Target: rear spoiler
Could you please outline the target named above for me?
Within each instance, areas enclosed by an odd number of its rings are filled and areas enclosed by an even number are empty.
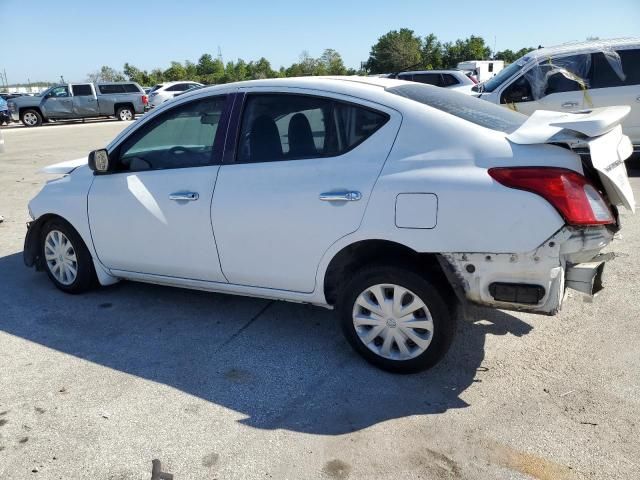
[[[612,131],[631,111],[631,106],[614,106],[593,109],[571,113],[537,110],[516,130],[506,137],[512,142],[519,144],[555,143],[561,138],[578,140],[582,138],[579,134],[588,137],[597,137]]]
[[[593,166],[598,172],[610,201],[616,205],[621,205],[635,213],[635,201],[624,162],[633,152],[633,146],[629,138],[622,133],[621,121],[631,112],[630,106],[612,106],[570,113],[537,110],[516,130],[507,136],[508,141],[518,144],[566,143],[571,147],[588,145]]]

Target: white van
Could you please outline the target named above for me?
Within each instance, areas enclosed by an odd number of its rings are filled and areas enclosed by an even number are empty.
[[[504,61],[500,60],[475,60],[469,61],[459,62],[456,68],[459,70],[468,71],[473,74],[478,82],[483,82],[488,80],[504,69]]]
[[[624,133],[630,137],[636,151],[640,150],[640,38],[628,38],[626,39],[602,40],[568,44],[533,51],[509,65],[496,76],[474,88],[482,99],[505,106],[529,115],[536,110],[575,111],[607,106],[626,105],[631,106],[631,111],[622,124]]]

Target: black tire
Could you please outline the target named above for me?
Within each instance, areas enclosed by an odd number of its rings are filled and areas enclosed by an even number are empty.
[[[376,265],[360,269],[345,285],[338,301],[337,308],[344,334],[353,348],[372,364],[382,369],[397,373],[415,373],[432,367],[445,355],[448,350],[456,330],[455,318],[452,314],[453,307],[449,308],[438,288],[421,274],[411,268],[388,265]],[[423,301],[433,321],[433,329],[430,337],[430,342],[424,351],[413,358],[405,359],[396,359],[386,358],[370,349],[360,338],[353,319],[355,303],[359,296],[369,288],[380,284],[392,284],[409,290],[407,299],[411,299],[412,293]],[[394,338],[392,345],[396,351],[393,355],[401,355],[398,343]],[[412,330],[412,333],[421,332],[428,334],[426,330]],[[391,328],[397,328],[394,320],[387,320],[392,322]],[[376,342],[381,342],[382,336],[374,338]],[[412,341],[406,339],[405,344],[411,346]],[[413,343],[418,350],[418,345]]]
[[[40,244],[40,256],[42,266],[51,280],[57,288],[67,293],[76,294],[84,292],[94,288],[97,284],[97,279],[91,255],[82,239],[72,226],[62,219],[57,218],[51,220],[44,225],[41,231]],[[61,232],[71,245],[71,250],[75,255],[76,260],[75,265],[76,273],[74,281],[66,283],[58,279],[56,275],[52,270],[51,262],[47,261],[47,253],[45,244],[50,232]],[[55,269],[55,263],[52,268]]]
[[[130,120],[134,120],[135,118],[135,112],[131,107],[127,106],[122,106],[117,109],[116,114],[116,118],[120,121]],[[126,118],[129,116],[130,114],[130,118]]]
[[[28,109],[21,112],[21,121],[25,127],[32,127],[41,126],[43,121],[42,116],[37,110],[32,109]]]

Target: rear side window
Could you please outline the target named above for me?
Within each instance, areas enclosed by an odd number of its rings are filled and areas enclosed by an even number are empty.
[[[386,91],[409,99],[437,109],[483,127],[507,133],[511,133],[523,124],[527,116],[481,99],[444,89],[435,88],[427,85],[414,84],[387,88]]]
[[[123,85],[125,93],[142,93],[142,90],[137,85],[133,84],[125,84]]]
[[[176,92],[181,91],[183,91],[189,88],[189,85],[187,84],[177,84],[167,88],[166,91]]]
[[[442,86],[445,87],[456,85],[460,83],[453,75],[449,74],[442,74]]]
[[[341,155],[354,148],[369,137],[385,124],[389,117],[385,114],[362,106],[323,97],[289,94],[260,94],[248,96],[244,109],[237,157],[237,161],[243,163],[260,162],[329,157]]]
[[[415,74],[412,79],[416,82],[437,86],[442,86],[442,80],[440,74]]]
[[[93,91],[91,87],[92,86],[87,84],[83,84],[81,85],[72,85],[72,91],[74,96],[93,96]]]
[[[622,67],[626,79],[622,80],[613,69],[610,63],[602,52],[592,54],[592,62],[589,81],[590,88],[605,88],[618,87],[628,85],[636,85],[640,84],[640,49],[632,50],[620,50],[617,52],[620,56]]]
[[[100,93],[105,94],[112,94],[125,93],[125,90],[124,85],[120,84],[109,84],[105,85],[99,85],[99,87]]]

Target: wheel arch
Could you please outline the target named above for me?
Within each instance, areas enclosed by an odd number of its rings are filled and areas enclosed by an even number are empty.
[[[438,253],[422,253],[400,243],[388,240],[378,239],[369,239],[354,242],[342,248],[333,256],[324,273],[323,280],[323,291],[326,302],[330,305],[335,305],[341,288],[352,275],[356,271],[366,265],[377,263],[392,263],[396,265],[401,265],[429,276],[430,280],[442,287],[442,292],[449,301],[455,301],[456,295],[453,287],[442,267]]]
[[[86,245],[86,242],[77,228],[73,224],[63,217],[54,213],[48,213],[39,216],[37,219],[30,223],[25,240],[23,252],[23,259],[26,266],[29,267],[35,266],[38,270],[42,269],[42,259],[40,256],[40,246],[42,239],[42,230],[45,225],[52,220],[59,220],[65,223],[76,232]]]
[[[86,246],[91,256],[95,272],[100,284],[105,286],[117,283],[119,279],[111,275],[107,269],[101,264],[96,255],[91,240],[87,241],[81,230],[77,228],[72,222],[60,215],[55,213],[47,213],[41,215],[35,220],[29,224],[23,250],[23,259],[24,263],[27,267],[31,267],[35,266],[37,270],[43,270],[42,260],[40,254],[40,245],[42,241],[42,229],[50,220],[59,220],[63,222],[73,229]]]
[[[20,120],[22,120],[22,116],[25,111],[31,110],[35,111],[40,114],[43,120],[47,119],[47,117],[44,113],[40,106],[27,106],[23,107],[19,107],[18,110],[18,115]]]
[[[123,107],[127,107],[131,109],[132,114],[135,116],[135,108],[132,102],[119,102],[114,104],[114,115],[117,115],[119,109]]]

